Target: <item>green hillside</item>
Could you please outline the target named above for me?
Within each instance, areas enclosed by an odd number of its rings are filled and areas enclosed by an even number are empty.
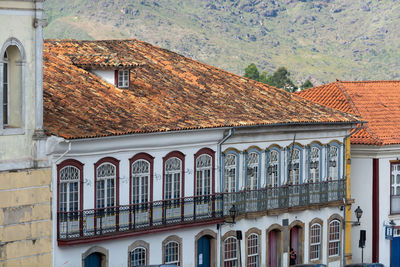
[[[284,66],[291,71],[293,78],[299,83],[309,78],[315,84],[336,80],[367,80],[400,79],[400,3],[396,0],[357,1],[337,0],[151,0],[45,0],[45,7],[49,24],[45,30],[45,38],[105,39],[126,38],[136,38],[177,52],[195,59],[230,71],[242,75],[246,66],[254,61],[260,71],[265,70],[270,73],[280,66]]]

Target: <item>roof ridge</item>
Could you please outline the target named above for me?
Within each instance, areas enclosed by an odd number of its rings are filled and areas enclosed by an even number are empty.
[[[383,143],[383,141],[378,137],[374,133],[367,125],[364,125],[363,128],[370,134],[371,138],[375,139],[378,144],[382,145]]]
[[[349,103],[354,112],[359,116],[362,117],[359,111],[349,95],[348,94],[345,88],[340,80],[339,80],[335,83],[338,85],[339,91],[340,89]]]
[[[385,82],[400,82],[400,80],[367,80],[363,81],[341,81],[339,82],[346,83],[370,83]]]

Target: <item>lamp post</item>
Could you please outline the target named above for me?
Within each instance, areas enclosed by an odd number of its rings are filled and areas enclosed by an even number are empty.
[[[355,211],[354,210],[357,220],[357,222],[352,222],[353,224],[353,226],[358,226],[360,225],[360,221],[359,221],[362,216],[363,212],[363,211],[360,207],[359,205]]]
[[[233,204],[231,208],[229,210],[230,217],[232,218],[232,222],[230,223],[235,224],[235,219],[237,211],[235,204]]]
[[[359,205],[355,211],[354,210],[357,220],[358,221],[346,221],[346,202],[344,198],[344,204],[345,205],[341,206],[341,210],[343,210],[344,225],[343,232],[344,233],[343,240],[343,255],[342,262],[344,267],[345,265],[345,237],[344,239],[346,232],[346,223],[351,223],[352,226],[360,226],[360,218],[362,217],[363,211],[360,207]]]

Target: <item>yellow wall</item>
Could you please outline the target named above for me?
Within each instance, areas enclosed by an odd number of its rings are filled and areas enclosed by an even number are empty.
[[[52,236],[51,209],[51,193],[50,189],[51,177],[51,171],[49,167],[46,169],[30,169],[17,172],[0,172],[0,266],[51,266]]]
[[[351,198],[351,179],[350,152],[350,138],[346,138],[345,149],[345,163],[346,165],[345,170],[345,174],[347,186],[346,197],[346,202],[350,202]],[[345,254],[346,264],[348,264],[352,262],[351,246],[351,223],[345,223],[347,222],[344,223],[345,227]],[[346,206],[345,213],[346,211],[346,221],[351,221],[351,203],[350,205]]]

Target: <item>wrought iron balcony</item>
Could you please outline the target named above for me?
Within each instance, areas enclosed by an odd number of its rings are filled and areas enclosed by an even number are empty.
[[[257,190],[248,190],[231,193],[219,193],[211,195],[186,197],[177,199],[163,200],[124,206],[66,212],[58,212],[57,220],[58,228],[58,240],[60,245],[80,242],[84,240],[90,240],[107,237],[112,238],[116,235],[129,235],[135,233],[160,229],[173,226],[179,226],[183,224],[194,225],[223,221],[224,216],[229,216],[229,210],[234,203],[239,214],[270,211],[295,207],[306,207],[312,205],[323,205],[330,202],[341,201],[345,195],[345,180],[339,180],[316,183],[306,183],[298,185],[286,185],[278,187],[269,187]]]

